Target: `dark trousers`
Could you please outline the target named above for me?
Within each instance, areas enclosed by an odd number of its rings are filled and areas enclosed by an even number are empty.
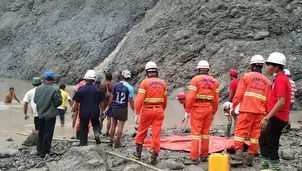
[[[65,116],[66,110],[64,109],[58,109],[60,119],[61,123],[61,124],[65,124]]]
[[[51,144],[54,132],[55,125],[56,121],[56,117],[52,118],[44,119],[39,119],[39,132],[37,148],[39,154],[44,155],[50,153],[51,148]]]
[[[87,145],[88,137],[88,128],[89,120],[91,120],[94,133],[95,137],[99,137],[100,135],[100,123],[99,118],[80,118],[80,145]]]
[[[271,160],[278,160],[279,158],[278,152],[279,146],[279,140],[281,136],[283,128],[287,125],[287,122],[285,122],[282,120],[276,117],[272,117],[269,121],[267,126],[265,130],[261,132],[260,139],[259,137],[260,151],[261,155],[270,159]]]

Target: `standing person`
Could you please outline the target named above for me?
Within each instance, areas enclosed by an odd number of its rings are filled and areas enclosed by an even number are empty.
[[[76,128],[76,139],[78,139],[79,141],[80,137],[80,122],[79,113],[79,109],[75,111],[72,111],[74,116],[73,117],[73,121],[72,126]],[[76,86],[74,90],[74,94],[73,97],[74,97],[76,93],[79,89],[80,88],[86,84],[85,80],[83,78],[79,78],[79,79]],[[90,126],[88,129],[89,131]]]
[[[200,155],[200,160],[203,162],[207,161],[208,154],[209,150],[209,137],[210,129],[213,118],[213,115],[217,112],[219,100],[219,85],[218,81],[208,74],[210,68],[209,64],[206,60],[202,60],[197,64],[198,75],[193,78],[190,83],[186,100],[186,111],[189,113],[191,110],[191,149],[190,156],[191,160],[184,164],[198,164],[199,162],[198,158]],[[201,140],[201,146],[199,145]]]
[[[50,153],[52,140],[56,121],[56,117],[59,113],[57,109],[62,103],[62,99],[61,94],[59,89],[57,89],[53,86],[54,80],[55,77],[53,72],[45,72],[44,77],[44,81],[43,85],[37,87],[35,91],[34,100],[36,104],[37,110],[39,117],[39,132],[37,148],[38,148],[38,155],[41,157],[45,157],[45,155]]]
[[[41,85],[42,81],[40,77],[34,77],[32,81],[32,85],[35,87],[33,88],[26,93],[23,99],[24,104],[23,108],[24,114],[24,119],[27,120],[29,119],[28,112],[28,105],[30,102],[30,105],[34,119],[35,131],[36,137],[38,137],[39,129],[39,118],[36,107],[36,103],[34,101],[34,97],[36,88]]]
[[[79,107],[80,129],[80,145],[82,146],[86,146],[88,141],[88,127],[89,121],[90,119],[93,127],[93,128],[95,139],[97,144],[101,144],[100,137],[100,123],[99,119],[100,115],[100,109],[104,110],[103,105],[103,101],[105,97],[103,97],[101,92],[100,89],[93,85],[94,80],[95,82],[96,76],[96,72],[93,70],[88,70],[85,75],[84,78],[86,82],[86,84],[79,89],[76,93],[73,99],[74,100],[73,111],[77,111]]]
[[[237,89],[238,83],[238,78],[237,80],[238,72],[238,71],[233,69],[229,72],[228,73],[231,80],[229,87],[229,91],[228,100],[229,103],[225,103],[224,106],[224,110],[227,111],[229,110],[232,104],[233,98],[235,95]],[[225,135],[228,137],[230,137],[231,133],[232,121],[234,118],[234,128],[236,125],[237,117],[236,113],[235,115],[231,115],[231,112],[225,112],[225,114],[227,117],[228,122],[227,125],[227,129]]]
[[[278,52],[273,52],[268,58],[266,62],[266,71],[269,76],[276,75],[272,85],[270,94],[269,98],[268,109],[268,113],[262,120],[260,124],[262,130],[260,138],[260,148],[262,169],[267,169],[269,168],[273,170],[280,171],[280,162],[278,153],[279,145],[279,140],[281,136],[283,128],[288,124],[289,118],[291,99],[291,87],[290,82],[288,78],[283,71],[286,64],[286,58],[283,54]]]
[[[241,161],[243,160],[243,156],[244,142],[250,132],[250,146],[248,150],[249,154],[246,161],[246,166],[252,166],[254,157],[257,154],[259,146],[258,141],[260,134],[261,130],[259,126],[261,121],[267,113],[268,98],[270,89],[270,81],[267,77],[262,74],[262,69],[265,62],[261,55],[256,55],[251,58],[250,64],[251,72],[245,73],[242,77],[240,81],[235,95],[233,99],[232,114],[234,114],[235,107],[240,103],[239,116],[235,129],[234,142],[234,146],[237,153],[232,157],[234,160]]]
[[[288,69],[284,69],[285,75],[288,77],[291,84],[291,104],[290,109],[293,110],[293,108],[295,101],[295,95],[297,90],[295,82],[291,79],[291,74],[289,70]],[[289,121],[286,127],[286,130],[289,130],[291,126],[291,125]]]
[[[68,93],[65,91],[66,85],[62,83],[63,84],[59,84],[61,85],[59,86],[62,98],[62,102],[61,106],[58,107],[59,114],[61,125],[61,127],[64,127],[65,121],[65,116],[67,109],[67,104],[66,106],[67,101],[68,101],[71,108],[72,108],[72,100]]]
[[[179,102],[182,106],[183,104],[184,110],[186,107],[185,103],[186,97],[186,96],[184,92],[180,92],[177,94],[177,98],[176,98]],[[184,118],[182,122],[187,121],[190,119],[190,114],[186,112],[185,113]]]
[[[105,94],[104,107],[107,108],[109,100],[112,95],[112,92],[114,84],[112,82],[112,74],[110,73],[106,73],[105,75],[105,79],[106,79],[104,83],[102,83],[100,87],[101,87],[102,92]],[[112,109],[110,106],[106,112],[106,116],[103,116],[102,115],[101,122],[101,129],[102,131],[103,121],[104,119],[107,115],[107,119],[106,132],[104,135],[108,137],[109,136],[110,136],[111,119],[112,117]]]
[[[13,102],[12,101],[14,98],[19,104],[20,102],[18,98],[17,99],[15,92],[14,93],[14,89],[15,88],[11,87],[9,88],[9,92],[6,94],[4,102],[5,104],[9,104]]]
[[[126,70],[125,69],[122,73],[122,81],[118,83],[115,84],[113,88],[113,94],[110,98],[106,111],[108,111],[112,104],[112,123],[110,131],[110,141],[109,146],[113,146],[113,139],[115,134],[116,126],[118,126],[117,136],[115,142],[115,147],[117,148],[123,146],[125,146],[120,144],[120,139],[123,132],[123,128],[125,123],[128,119],[128,100],[133,113],[135,113],[134,106],[134,90],[132,86],[128,83],[131,79],[131,75],[130,71]]]
[[[151,61],[146,64],[145,68],[146,74],[148,78],[144,79],[140,84],[136,99],[136,114],[141,116],[138,123],[138,130],[137,134],[135,138],[136,148],[136,152],[132,154],[134,158],[139,160],[141,157],[142,150],[144,139],[146,138],[149,126],[152,126],[151,154],[151,164],[156,164],[158,155],[160,150],[160,145],[161,129],[164,118],[164,112],[167,106],[167,93],[166,82],[158,78],[158,69],[157,64]]]

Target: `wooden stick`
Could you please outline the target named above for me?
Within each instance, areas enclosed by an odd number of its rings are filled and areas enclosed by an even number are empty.
[[[130,158],[117,154],[116,154],[112,152],[106,151],[106,153],[119,157],[133,162],[137,163],[146,167],[152,169],[156,171],[164,171],[160,169],[155,167],[142,162],[134,159]]]
[[[29,136],[29,134],[17,132],[11,131],[9,131],[7,132],[11,133],[24,136]]]

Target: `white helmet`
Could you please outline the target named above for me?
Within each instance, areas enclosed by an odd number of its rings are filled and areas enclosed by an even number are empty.
[[[290,72],[288,69],[284,69],[285,75],[290,76],[291,73]]]
[[[83,79],[91,80],[95,80],[96,78],[96,74],[95,70],[88,70],[85,75]]]
[[[210,67],[208,61],[204,60],[203,60],[199,61],[199,62],[197,66],[197,69],[209,69]]]
[[[260,55],[255,55],[251,58],[250,63],[251,64],[264,64],[265,62],[264,58]]]
[[[157,71],[158,68],[155,62],[150,61],[146,63],[148,64],[145,65],[145,70],[154,69],[156,69]]]
[[[286,58],[282,53],[276,52],[274,52],[270,54],[266,62],[266,63],[270,63],[277,64],[285,66],[286,64]]]

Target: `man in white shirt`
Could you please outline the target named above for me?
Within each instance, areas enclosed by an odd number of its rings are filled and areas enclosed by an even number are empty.
[[[43,80],[39,77],[34,77],[32,81],[32,86],[33,84],[34,88],[28,91],[25,95],[23,99],[24,104],[23,108],[25,117],[23,118],[28,121],[29,117],[27,113],[28,111],[28,105],[30,102],[30,105],[34,119],[35,130],[36,136],[38,136],[39,126],[39,119],[38,114],[36,108],[36,103],[35,105],[33,98],[34,100],[35,91],[36,87],[40,85],[41,85],[42,81]]]

